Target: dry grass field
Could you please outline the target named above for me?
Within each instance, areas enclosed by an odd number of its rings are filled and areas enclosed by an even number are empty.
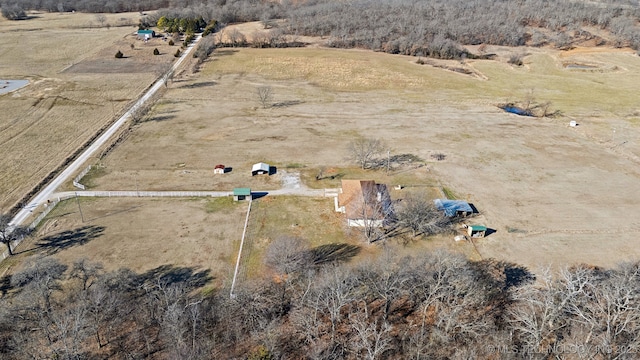
[[[82,258],[102,263],[107,271],[125,267],[138,272],[143,272],[165,265],[188,267],[198,271],[209,270],[214,278],[214,285],[221,285],[229,279],[229,272],[233,270],[248,203],[235,203],[229,198],[203,199],[85,199],[80,199],[81,216],[76,199],[65,200],[56,207],[38,229],[36,236],[18,247],[18,257],[45,254],[53,256],[68,264]]]
[[[635,94],[640,74],[640,59],[630,51],[577,49],[566,53],[553,50],[488,48],[499,55],[495,61],[448,62],[450,66],[464,66],[476,70],[474,77],[416,63],[414,58],[362,51],[313,48],[295,49],[219,49],[196,77],[174,82],[143,124],[136,128],[128,139],[101,162],[100,175],[91,179],[96,189],[176,189],[229,190],[240,185],[258,189],[279,188],[280,177],[250,177],[251,163],[265,161],[282,168],[299,168],[311,188],[319,168],[348,169],[346,146],[354,137],[384,138],[392,154],[410,153],[427,160],[427,167],[404,173],[402,180],[384,176],[384,171],[361,174],[352,169],[345,172],[346,177],[367,177],[394,183],[442,185],[476,205],[482,215],[472,222],[480,222],[497,231],[476,243],[477,251],[470,243],[446,245],[474,257],[491,257],[520,263],[530,267],[584,263],[608,266],[623,260],[636,259],[640,253],[633,245],[639,233],[635,207],[640,200],[638,111]],[[495,106],[500,103],[524,100],[531,93],[537,102],[550,101],[560,115],[553,118],[528,118],[504,113]],[[257,99],[256,88],[269,85],[273,91],[272,107],[263,108]],[[511,52],[527,53],[523,67],[515,67],[506,63]],[[213,176],[212,169],[218,162],[234,168],[225,176]],[[595,69],[566,68],[568,64],[591,64]],[[436,151],[447,155],[440,163],[429,158]],[[580,124],[576,128],[567,126],[572,119]]]
[[[406,191],[429,191],[442,186],[474,204],[482,215],[470,221],[484,224],[496,231],[484,239],[456,243],[448,237],[439,237],[398,247],[409,254],[417,247],[451,249],[476,259],[493,257],[531,267],[586,263],[605,266],[640,257],[633,241],[640,232],[635,209],[640,200],[640,111],[635,100],[640,67],[639,57],[628,50],[579,48],[567,52],[545,49],[487,47],[486,52],[498,54],[496,60],[431,61],[431,65],[416,65],[416,58],[355,50],[326,49],[315,47],[289,49],[218,49],[197,74],[175,79],[147,117],[105,158],[95,163],[96,169],[83,181],[96,190],[230,190],[237,186],[265,190],[282,187],[282,171],[299,172],[305,185],[312,188],[336,187],[340,178],[372,178],[384,183],[409,185]],[[110,268],[126,266],[139,271],[169,263],[213,270],[222,281],[227,280],[243,219],[243,205],[191,200],[94,199],[81,201],[100,236],[55,254],[66,261],[83,256],[102,261]],[[250,227],[250,252],[246,258],[244,276],[261,272],[261,254],[271,240],[282,234],[304,236],[314,246],[341,241],[358,245],[358,234],[344,228],[329,199],[266,198],[260,199]],[[413,154],[425,160],[427,166],[375,171],[355,170],[347,157],[347,143],[358,137],[384,138],[391,154]],[[106,55],[128,41],[114,39],[106,46],[49,76],[85,87],[101,79],[121,79],[133,76],[153,77],[153,73],[97,74]],[[76,203],[67,200],[40,229],[40,237],[81,228]],[[530,118],[507,114],[496,107],[501,103],[523,101],[529,98],[538,103],[549,102],[558,115],[552,118]],[[249,176],[252,163],[266,161],[280,169],[275,176]],[[268,85],[274,94],[269,107],[262,107],[255,90]],[[506,62],[512,53],[524,54],[524,67],[515,67]],[[32,85],[0,100],[23,99],[36,87]],[[213,176],[213,167],[220,162],[233,169],[229,174]],[[133,84],[128,96],[112,94],[107,98],[131,100],[135,95]],[[314,180],[320,168],[335,179]],[[434,152],[447,155],[443,162],[431,159]],[[360,245],[365,253],[378,251],[379,247]],[[102,101],[102,113],[117,101]],[[467,69],[470,76],[441,67]],[[90,33],[117,29],[84,29]],[[568,127],[569,120],[576,120],[580,126]],[[75,116],[81,108],[66,109]]]
[[[69,13],[32,13],[32,19],[21,21],[9,21],[0,17],[0,28],[2,48],[0,52],[0,79],[28,79],[30,84],[14,92],[0,96],[0,163],[0,212],[6,211],[43,178],[101,128],[110,122],[156,78],[159,67],[173,60],[171,48],[157,38],[147,44],[135,39],[134,33],[140,14],[108,14],[106,22],[100,24],[92,14]],[[127,58],[117,61],[114,56],[119,48]],[[153,57],[152,52],[157,45],[163,55]]]

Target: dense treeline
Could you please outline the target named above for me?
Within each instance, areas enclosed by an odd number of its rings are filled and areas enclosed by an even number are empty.
[[[53,12],[64,12],[75,11],[97,13],[101,12],[108,13],[113,13],[139,11],[151,10],[165,7],[185,5],[195,4],[197,2],[183,1],[161,0],[138,0],[134,1],[120,0],[24,0],[4,0],[0,3],[0,7],[18,6],[25,10],[35,10]]]
[[[222,24],[245,21],[261,20],[266,23],[273,18],[289,19],[285,31],[293,35],[330,36],[330,45],[337,47],[359,47],[385,52],[445,58],[457,58],[471,55],[460,45],[487,44],[514,46],[527,45],[539,46],[548,44],[559,47],[569,46],[577,41],[595,39],[597,44],[611,43],[616,46],[629,46],[640,50],[640,10],[636,0],[571,1],[524,0],[520,1],[486,0],[471,1],[465,0],[357,0],[348,2],[332,0],[312,0],[293,2],[278,2],[262,0],[216,0],[202,1],[150,0],[133,2],[121,0],[100,1],[88,0],[3,0],[1,6],[7,18],[23,19],[25,10],[107,12],[139,11],[165,9],[160,16],[154,15],[145,21],[151,25],[161,16],[202,18],[207,21],[216,20]],[[612,41],[606,40],[596,33],[604,29],[613,37]]]
[[[111,13],[158,10],[165,9],[164,14],[179,15],[173,17],[183,17],[182,13],[195,18],[202,17],[208,21],[214,19],[224,23],[259,20],[263,18],[283,18],[285,13],[277,2],[248,0],[140,0],[133,1],[124,0],[1,0],[0,5],[1,9],[35,10],[53,12],[65,12],[74,11],[94,13]]]
[[[626,264],[610,270],[588,267],[575,267],[551,276],[543,271],[536,278],[524,268],[511,264],[485,260],[476,262],[448,253],[427,253],[401,259],[387,251],[374,260],[354,263],[344,261],[357,253],[357,246],[330,245],[310,250],[297,238],[283,238],[274,241],[265,254],[267,275],[252,282],[245,281],[230,298],[229,289],[203,291],[210,278],[208,272],[165,265],[138,275],[126,269],[106,273],[100,265],[81,260],[68,267],[50,257],[36,259],[18,273],[2,279],[0,305],[0,357],[7,359],[46,358],[69,359],[126,358],[188,359],[229,358],[271,359],[288,358],[330,359],[387,359],[516,358],[539,359],[566,357],[633,359],[640,348],[640,264]]]
[[[358,0],[349,2],[318,1],[312,5],[300,6],[289,12],[289,27],[298,34],[330,36],[335,47],[362,47],[385,52],[427,56],[450,57],[461,56],[464,52],[457,48],[461,44],[489,44],[515,46],[530,44],[536,45],[551,44],[563,47],[575,40],[595,37],[584,26],[591,26],[601,29],[608,29],[616,38],[616,45],[630,45],[637,49],[640,47],[640,35],[637,24],[640,13],[637,6],[626,6],[612,2],[551,1],[541,0],[506,1],[491,0],[479,1],[457,0],[433,0],[429,1],[407,0],[381,1],[377,0]]]

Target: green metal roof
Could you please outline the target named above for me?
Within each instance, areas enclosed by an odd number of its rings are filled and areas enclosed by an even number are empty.
[[[472,231],[486,231],[487,229],[487,227],[483,225],[470,225],[469,228],[471,228]]]
[[[152,30],[138,30],[138,32],[136,33],[141,34],[151,34],[155,32]]]
[[[249,196],[251,195],[251,191],[250,188],[234,188],[233,193],[234,196]]]

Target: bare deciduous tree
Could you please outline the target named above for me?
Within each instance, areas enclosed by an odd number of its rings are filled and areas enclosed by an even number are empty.
[[[319,285],[315,290],[319,300],[319,303],[322,307],[322,311],[328,312],[329,319],[331,323],[331,335],[332,341],[335,339],[337,326],[342,319],[344,306],[345,307],[357,297],[355,293],[357,284],[355,276],[351,272],[346,269],[337,267],[332,267],[322,272]]]
[[[413,236],[424,235],[428,236],[445,232],[450,230],[455,219],[445,215],[444,212],[437,209],[432,201],[416,193],[409,193],[399,204],[396,214],[396,225],[411,231]]]
[[[576,299],[584,297],[589,286],[594,279],[590,271],[584,267],[575,272],[563,270],[562,281],[555,281],[550,271],[546,269],[540,274],[536,283],[523,286],[512,294],[516,305],[509,309],[511,327],[518,342],[528,349],[546,349],[552,347],[561,338],[566,336],[569,330],[569,319],[566,315],[568,311],[575,310],[571,303]]]
[[[369,169],[373,162],[386,148],[385,144],[380,139],[364,138],[360,138],[349,143],[348,148],[349,158],[364,169]]]
[[[280,236],[271,242],[266,251],[264,259],[265,263],[274,269],[278,273],[288,275],[301,270],[308,266],[310,262],[309,248],[305,240],[301,238],[292,236]]]
[[[102,264],[98,263],[94,263],[84,258],[74,261],[69,277],[77,279],[81,282],[83,290],[87,290],[99,276],[103,269]]]
[[[260,103],[261,104],[263,108],[267,108],[271,106],[272,104],[273,95],[273,91],[272,87],[268,86],[261,86],[256,89],[256,94]]]
[[[51,345],[54,354],[53,358],[59,357],[65,359],[79,359],[82,353],[81,346],[82,341],[87,337],[87,329],[86,308],[82,302],[76,302],[71,306],[67,306],[52,312],[51,317],[52,327],[57,341]]]
[[[24,292],[32,292],[33,300],[41,300],[43,309],[51,310],[51,297],[53,292],[60,289],[60,282],[67,267],[58,260],[51,257],[39,257],[31,260],[30,264],[22,271],[14,275],[12,279],[14,286],[22,287]]]
[[[104,26],[104,25],[107,20],[107,18],[105,14],[103,14],[99,13],[94,16],[95,20],[101,25],[99,26]]]
[[[386,321],[391,309],[392,303],[402,295],[407,288],[405,284],[409,279],[399,265],[399,263],[406,264],[407,259],[395,259],[388,249],[384,253],[377,258],[375,263],[366,263],[361,265],[358,269],[359,277],[366,288],[374,297],[384,300],[383,315],[383,320]]]
[[[243,34],[238,30],[234,28],[235,29],[229,30],[231,31],[226,32],[227,38],[232,47],[244,46],[245,45],[247,41],[245,35]]]
[[[19,240],[32,233],[28,227],[20,226],[9,226],[12,219],[11,216],[4,214],[6,215],[0,215],[0,243],[6,244],[9,254],[9,255],[13,255],[12,242]]]
[[[366,304],[363,304],[363,309],[349,314],[349,322],[353,331],[353,338],[352,345],[356,354],[364,355],[364,358],[371,360],[382,358],[385,351],[391,348],[391,340],[390,333],[393,327],[385,321],[375,318],[371,321]]]
[[[213,53],[216,48],[216,41],[214,37],[204,37],[199,43],[197,47],[194,51],[194,55],[198,60],[198,64],[203,62]]]

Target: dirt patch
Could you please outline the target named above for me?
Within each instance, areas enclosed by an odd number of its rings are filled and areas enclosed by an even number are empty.
[[[64,71],[68,73],[83,73],[110,74],[119,73],[123,74],[132,73],[158,73],[166,69],[168,65],[175,59],[174,54],[181,47],[168,45],[168,41],[159,36],[146,41],[138,39],[136,35],[132,34],[128,34],[122,39],[117,40],[112,44],[103,48],[94,55],[72,65]],[[125,56],[119,59],[115,58],[116,51],[121,51]],[[154,49],[158,49],[161,55],[153,55]]]
[[[280,170],[280,174],[282,181],[282,187],[288,189],[299,189],[303,187],[300,176],[300,172],[292,172],[285,170]]]

